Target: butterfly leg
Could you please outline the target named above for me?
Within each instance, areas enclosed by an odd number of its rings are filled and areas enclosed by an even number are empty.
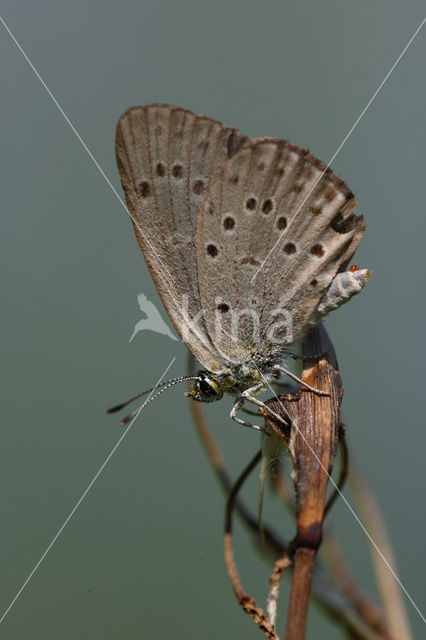
[[[316,389],[302,380],[297,376],[293,373],[287,369],[283,368],[285,367],[280,367],[280,371],[295,381],[299,383],[302,387],[311,391],[318,395],[323,396],[329,396],[330,394],[324,391],[317,389]],[[244,395],[245,391],[243,394]]]
[[[291,418],[286,409],[282,403],[280,403],[282,412],[283,412],[287,419],[288,420],[284,420],[282,416],[280,416],[274,412],[263,402],[257,399],[253,394],[260,390],[264,385],[261,384],[246,390],[242,393],[242,398],[247,400],[253,404],[263,408],[271,415],[276,419],[286,424],[286,425],[291,424]]]
[[[251,401],[251,394],[255,393],[259,391],[264,387],[264,383],[259,383],[259,384],[243,392],[241,397],[236,401],[231,411],[231,418],[239,424],[245,426],[250,427],[256,430],[264,431],[263,427],[253,424],[247,421],[237,417],[236,413],[240,410],[244,410],[243,405],[245,400]],[[264,406],[264,403],[260,403],[260,406]],[[251,412],[247,412],[253,415],[257,415]]]
[[[240,418],[236,415],[237,411],[241,410],[243,403],[244,398],[240,398],[240,399],[236,401],[231,411],[230,416],[235,422],[244,426],[249,427],[255,430],[264,431],[262,427],[253,424],[247,421]]]
[[[243,408],[243,404],[245,400],[265,409],[277,419],[283,422],[282,418],[270,410],[265,403],[257,399],[254,394],[265,388],[264,383],[260,383],[244,391],[241,396],[234,405],[231,414],[231,418],[239,424],[252,428],[256,430],[265,431],[263,427],[256,425],[237,417],[236,413]],[[290,420],[290,416],[285,412],[289,420]]]
[[[263,402],[257,399],[254,395],[266,386],[262,383],[261,383],[242,392],[242,396],[237,401],[234,405],[231,412],[231,418],[239,424],[250,427],[256,430],[265,431],[265,429],[241,419],[236,416],[237,411],[241,410],[243,405],[244,400],[245,400],[265,409],[273,416],[281,422],[285,422],[287,424],[291,423],[291,418],[284,406],[281,404],[283,413],[286,415],[287,421],[283,420],[283,418],[274,412]]]

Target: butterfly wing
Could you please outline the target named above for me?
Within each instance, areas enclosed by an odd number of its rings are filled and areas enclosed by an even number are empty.
[[[203,364],[211,360],[212,345],[202,315],[197,273],[195,241],[197,218],[211,180],[223,164],[245,141],[238,131],[209,118],[198,116],[186,110],[166,105],[154,104],[128,109],[118,121],[116,136],[116,153],[119,172],[136,237],[164,305],[178,333],[197,358]]]
[[[272,341],[277,349],[300,338],[309,326],[309,318],[337,273],[343,269],[352,256],[365,230],[364,218],[352,214],[356,202],[347,185],[322,163],[308,152],[286,141],[261,138],[246,145],[224,164],[210,187],[209,194],[200,212],[197,235],[197,254],[201,300],[205,313],[206,327],[222,355],[235,362],[245,361],[251,352],[266,348]]]

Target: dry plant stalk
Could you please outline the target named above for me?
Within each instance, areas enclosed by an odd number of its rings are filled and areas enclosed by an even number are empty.
[[[233,552],[232,535],[232,514],[236,495],[244,482],[259,462],[261,458],[261,451],[259,451],[244,470],[231,490],[227,502],[225,524],[225,550],[224,548],[225,561],[230,579],[236,596],[241,606],[252,618],[269,640],[280,640],[276,634],[274,623],[269,619],[267,615],[251,596],[246,593],[243,588],[239,578]]]
[[[295,467],[293,478],[296,494],[297,533],[293,542],[287,543],[268,525],[263,526],[263,536],[259,530],[258,519],[238,496],[238,491],[261,457],[259,451],[234,484],[227,471],[224,460],[211,434],[201,405],[195,402],[191,403],[199,435],[220,482],[228,495],[226,514],[225,557],[230,579],[240,604],[269,639],[278,640],[275,624],[276,612],[281,574],[294,560],[292,590],[287,621],[286,639],[299,640],[303,639],[312,577],[312,594],[325,613],[345,629],[353,640],[400,640],[398,635],[389,631],[380,608],[353,582],[356,587],[353,591],[347,589],[338,578],[335,582],[314,559],[322,536],[323,518],[337,496],[347,474],[347,451],[343,430],[339,425],[339,414],[342,395],[342,387],[333,348],[322,326],[315,328],[306,338],[303,345],[304,353],[303,379],[315,388],[328,390],[329,396],[323,396],[304,390],[297,394],[281,396],[281,400],[293,420],[292,425],[285,426],[263,413],[267,422],[290,449]],[[234,508],[249,528],[263,554],[267,552],[276,560],[271,578],[267,614],[244,590],[239,579],[233,553],[232,530],[232,516]],[[341,446],[342,458],[340,478],[326,505],[327,484],[339,441]],[[277,494],[294,509],[288,487],[281,491],[276,481]],[[275,413],[280,413],[280,402],[273,398],[267,403]],[[409,640],[410,635],[403,635],[401,640]],[[190,370],[195,361],[191,358]],[[314,356],[323,352],[323,357]]]
[[[266,402],[267,406],[286,421],[286,413],[291,419],[290,432],[264,410],[262,411],[266,421],[280,437],[286,441],[293,460],[293,470],[292,474],[296,495],[297,532],[292,544],[294,566],[285,640],[302,640],[304,636],[314,561],[322,539],[322,530],[329,474],[331,474],[339,440],[340,410],[343,391],[334,350],[324,328],[320,325],[309,331],[302,344],[303,364],[302,380],[314,388],[329,395],[321,395],[305,388],[296,394],[288,394]]]

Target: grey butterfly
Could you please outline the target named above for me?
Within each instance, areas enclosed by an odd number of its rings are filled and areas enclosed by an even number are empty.
[[[149,402],[171,386],[186,380],[191,380],[191,391],[186,394],[198,401],[210,402],[222,398],[224,391],[233,394],[236,400],[230,416],[241,424],[257,428],[236,415],[245,400],[264,406],[255,396],[284,373],[301,382],[285,367],[293,347],[311,327],[330,311],[343,304],[364,287],[370,274],[370,270],[345,271],[365,231],[365,218],[352,212],[357,204],[347,185],[309,152],[287,141],[273,138],[250,139],[215,120],[169,105],[153,104],[129,109],[121,117],[117,125],[116,152],[120,176],[136,237],[163,303],[178,334],[204,368],[195,376],[185,376],[165,382]],[[109,410],[118,410],[145,392]],[[127,423],[138,410],[124,418]]]

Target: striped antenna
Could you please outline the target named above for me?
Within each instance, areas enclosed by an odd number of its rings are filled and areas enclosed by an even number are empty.
[[[106,413],[114,413],[120,410],[136,399],[158,389],[160,390],[150,397],[139,407],[128,415],[120,422],[120,426],[124,426],[144,408],[163,393],[165,391],[176,384],[187,381],[200,379],[198,376],[183,376],[163,382],[143,391],[123,402],[108,409]]]

